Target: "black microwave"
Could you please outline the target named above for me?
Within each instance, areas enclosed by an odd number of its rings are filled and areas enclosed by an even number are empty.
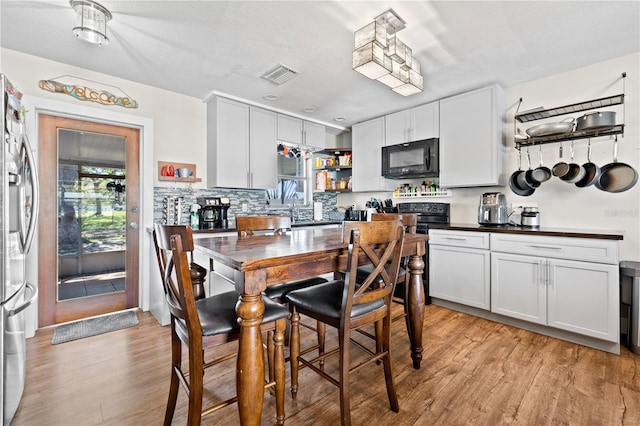
[[[439,138],[431,138],[417,141],[382,147],[382,174],[385,178],[396,179],[431,177],[438,177],[439,173],[439,158],[438,154]]]

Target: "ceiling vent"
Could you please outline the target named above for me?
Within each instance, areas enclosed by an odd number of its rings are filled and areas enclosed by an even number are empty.
[[[261,77],[274,83],[279,85],[284,83],[288,81],[294,77],[299,74],[299,72],[287,66],[282,64],[278,64],[278,65],[261,76]]]

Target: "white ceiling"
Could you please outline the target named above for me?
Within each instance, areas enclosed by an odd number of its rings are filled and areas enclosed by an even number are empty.
[[[206,100],[214,93],[223,93],[331,125],[349,127],[354,123],[496,82],[505,87],[631,53],[640,51],[640,1],[269,1],[129,1],[99,0],[114,16],[108,27],[109,45],[101,48],[76,39],[71,32],[77,18],[68,1],[24,1],[0,0],[0,46]],[[425,82],[424,93],[404,97],[352,70],[353,33],[389,8],[393,8],[408,25],[399,34],[421,63]],[[301,73],[284,85],[276,85],[260,78],[262,74],[281,62]],[[265,94],[275,94],[280,97],[275,103],[263,100]],[[302,112],[309,105],[317,108],[313,114]],[[332,121],[336,117],[344,117],[343,124]],[[135,92],[122,88],[135,99]],[[56,77],[43,74],[43,79]]]

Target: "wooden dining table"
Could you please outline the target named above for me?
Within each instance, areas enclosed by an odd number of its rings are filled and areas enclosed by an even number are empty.
[[[232,269],[239,298],[236,308],[240,330],[236,377],[236,385],[241,425],[259,425],[264,397],[263,383],[265,370],[260,326],[264,309],[261,294],[268,286],[346,269],[348,246],[342,240],[342,228],[310,228],[299,230],[295,229],[283,235],[261,235],[249,237],[227,236],[212,236],[194,240],[195,248],[211,259],[211,266],[214,271],[217,264],[223,264]],[[427,235],[406,233],[402,257],[409,257],[408,268],[410,275],[406,306],[408,319],[407,324],[413,368],[420,368],[422,357],[422,330],[425,297],[422,276],[425,264],[421,256],[425,254]]]

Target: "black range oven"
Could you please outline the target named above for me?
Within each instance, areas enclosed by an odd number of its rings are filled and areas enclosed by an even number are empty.
[[[418,213],[418,218],[417,233],[427,234],[429,229],[429,225],[436,224],[450,224],[450,203],[426,202],[412,202],[410,203],[397,203],[398,213]],[[429,295],[429,280],[428,241],[427,248],[424,258],[425,267],[423,277],[425,297],[425,304],[431,304],[431,298]],[[404,290],[400,288],[401,294],[404,294]]]

